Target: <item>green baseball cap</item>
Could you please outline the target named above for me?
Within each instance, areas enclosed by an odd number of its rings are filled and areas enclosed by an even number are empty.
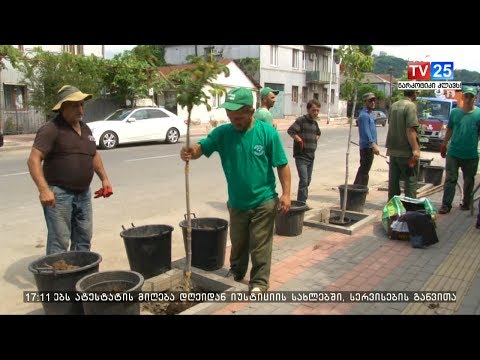
[[[464,86],[462,89],[463,94],[468,94],[466,93],[473,95],[473,96],[477,96],[477,88],[473,86]]]
[[[229,91],[226,97],[226,101],[219,106],[228,110],[234,111],[238,110],[244,106],[249,106],[253,107],[253,95],[251,90],[243,87],[239,87]]]
[[[273,90],[273,89],[269,87],[264,87],[266,88],[262,88],[262,90],[260,92],[260,96],[263,97],[267,96],[270,92],[275,93],[273,94],[278,95],[279,91],[277,90]]]

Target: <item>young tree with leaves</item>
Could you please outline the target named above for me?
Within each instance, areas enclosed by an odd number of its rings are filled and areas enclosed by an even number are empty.
[[[344,85],[344,93],[347,99],[351,99],[353,103],[352,115],[350,122],[346,156],[346,170],[344,187],[343,202],[341,206],[342,211],[340,219],[340,223],[344,223],[345,219],[347,196],[349,165],[349,159],[352,127],[356,104],[357,100],[358,90],[361,85],[361,81],[365,72],[371,72],[374,66],[373,56],[363,54],[359,45],[342,45],[339,49],[338,54],[341,60],[343,67],[343,75],[345,78]]]
[[[185,69],[181,71],[172,72],[168,78],[170,83],[175,87],[177,94],[177,102],[183,108],[187,108],[188,115],[187,122],[187,130],[186,147],[190,148],[190,132],[191,114],[194,106],[200,106],[205,105],[209,112],[212,109],[208,102],[210,95],[221,94],[225,92],[224,87],[213,82],[219,75],[223,73],[228,77],[230,73],[228,67],[218,62],[214,61],[212,56],[207,60],[200,57],[190,56],[186,58],[194,67]],[[186,265],[184,273],[185,277],[185,290],[191,290],[191,260],[192,256],[191,245],[191,233],[192,229],[191,222],[190,197],[189,174],[189,161],[185,161],[185,179],[186,201],[187,224],[186,251]],[[210,94],[205,93],[204,91],[208,86]]]

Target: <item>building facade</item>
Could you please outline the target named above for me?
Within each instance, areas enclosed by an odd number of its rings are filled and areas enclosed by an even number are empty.
[[[283,118],[287,116],[297,116],[306,113],[306,103],[313,98],[318,99],[322,105],[320,113],[326,116],[329,112],[331,117],[339,115],[339,65],[335,63],[333,55],[338,48],[337,46],[316,45],[166,45],[165,62],[172,64],[185,64],[187,55],[202,56],[208,54],[214,54],[218,59],[229,58],[234,59],[245,66],[253,65],[241,60],[250,59],[258,59],[256,68],[249,67],[249,75],[263,87],[267,86],[280,91],[277,97],[277,101],[272,111],[274,118]]]
[[[6,69],[0,70],[0,127],[4,134],[32,133],[36,131],[41,124],[45,121],[45,115],[38,111],[28,106],[27,102],[31,92],[24,83],[22,85],[22,77],[21,73],[14,69],[8,61],[5,61]],[[43,50],[55,53],[70,52],[74,54],[94,55],[100,57],[104,57],[105,52],[104,45],[13,45],[23,52],[26,53],[33,51],[35,47],[39,47]]]

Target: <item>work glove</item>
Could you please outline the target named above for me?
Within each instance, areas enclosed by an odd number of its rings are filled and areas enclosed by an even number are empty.
[[[447,149],[447,145],[446,145],[442,143],[440,149],[440,153],[442,158],[446,158]]]
[[[94,198],[104,197],[105,198],[111,196],[113,193],[113,191],[109,189],[105,189],[101,188],[95,192],[95,194]]]

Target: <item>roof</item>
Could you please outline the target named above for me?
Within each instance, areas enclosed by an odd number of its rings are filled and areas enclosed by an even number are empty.
[[[373,73],[364,73],[364,76],[362,80],[362,83],[368,83],[377,84],[381,83],[386,84],[384,83],[390,84],[390,80],[386,80],[378,75]]]
[[[178,70],[193,69],[195,66],[195,64],[183,64],[181,65],[176,65],[159,67],[159,71],[164,75],[167,75],[172,72]],[[229,59],[224,59],[219,62],[224,65],[228,65],[233,60]]]
[[[389,83],[390,83],[390,76],[392,75],[388,74],[374,74],[378,77],[379,77]],[[392,79],[392,83],[397,83],[397,79],[396,78],[392,76],[391,79]]]

